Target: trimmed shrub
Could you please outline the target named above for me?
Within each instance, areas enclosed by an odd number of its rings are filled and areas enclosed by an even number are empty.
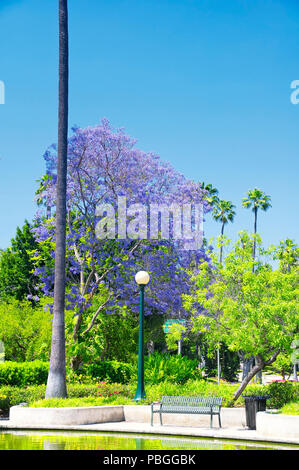
[[[120,362],[116,361],[103,361],[96,363],[90,364],[84,367],[78,371],[79,374],[86,375],[95,378],[99,381],[103,381],[104,380],[111,383],[118,383],[125,384],[129,382],[134,374],[134,367],[130,364]]]
[[[35,385],[46,384],[48,375],[49,367],[49,363],[40,361],[24,362],[19,362],[7,361],[0,365],[0,385],[9,385],[18,386]]]
[[[275,381],[270,384],[266,385],[248,385],[242,395],[264,395],[268,397],[267,402],[267,408],[272,409],[279,409],[289,402],[299,402],[299,382],[281,382]]]
[[[11,406],[17,405],[23,402],[29,403],[44,398],[45,394],[46,386],[44,385],[29,386],[31,387],[22,388],[14,386],[4,386],[0,387],[0,395],[5,396],[5,401],[1,402],[2,406],[0,406],[4,411],[8,411]]]
[[[299,384],[294,384],[291,382],[273,382],[267,386],[267,390],[266,392],[269,397],[269,408],[281,408],[286,404],[290,402],[294,402],[299,401]]]

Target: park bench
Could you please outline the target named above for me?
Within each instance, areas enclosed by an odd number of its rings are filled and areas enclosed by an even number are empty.
[[[219,427],[221,427],[221,421],[220,416],[222,397],[200,397],[196,396],[192,397],[176,396],[163,396],[160,402],[155,402],[151,404],[151,425],[153,425],[153,417],[154,413],[160,413],[160,423],[162,426],[162,413],[176,413],[199,414],[210,414],[210,427],[212,427],[213,421],[213,415],[218,415]],[[154,409],[154,405],[159,405],[159,408]]]

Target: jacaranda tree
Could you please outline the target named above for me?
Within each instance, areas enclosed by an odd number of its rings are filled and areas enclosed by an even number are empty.
[[[109,313],[115,309],[116,302],[138,311],[138,290],[133,276],[140,268],[149,271],[151,278],[145,301],[145,312],[173,315],[188,315],[182,305],[181,294],[190,292],[189,276],[186,269],[191,263],[194,268],[207,258],[202,247],[197,243],[201,233],[197,229],[195,243],[190,240],[190,233],[186,235],[183,228],[181,238],[172,236],[178,220],[175,214],[178,208],[182,209],[182,214],[192,206],[191,227],[192,235],[198,219],[193,209],[197,205],[202,205],[204,213],[211,209],[208,202],[204,200],[205,191],[179,173],[170,164],[163,162],[156,154],[143,152],[135,147],[135,141],[125,134],[123,130],[113,130],[105,118],[98,126],[83,129],[75,127],[68,141],[67,201],[66,270],[67,281],[66,308],[73,310],[76,316],[73,333],[75,343],[92,328],[103,309]],[[57,171],[57,157],[56,146],[52,145],[45,153],[46,175],[44,187],[40,187],[38,193],[39,202],[44,200],[47,216],[38,213],[36,217],[39,222],[34,232],[40,246],[35,258],[39,265],[37,272],[45,296],[53,295],[53,282],[55,254],[55,223]],[[162,222],[154,237],[151,230],[153,222],[149,208],[158,208],[169,211],[169,237],[165,234]],[[82,330],[82,322],[85,312],[93,307],[93,298],[100,290],[103,300],[94,311],[88,326]],[[74,358],[73,367],[79,366],[80,358]],[[121,217],[124,210],[126,218],[124,223]],[[49,217],[50,208],[54,217]],[[126,203],[125,208],[118,203]],[[49,251],[52,255],[49,263]]]

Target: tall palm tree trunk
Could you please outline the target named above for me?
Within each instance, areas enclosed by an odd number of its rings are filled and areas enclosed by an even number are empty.
[[[67,145],[68,123],[68,17],[67,0],[59,0],[59,99],[58,122],[58,152],[57,175],[56,212],[56,226],[55,265],[54,290],[54,310],[52,328],[52,336],[50,366],[46,391],[46,398],[67,396],[65,366],[65,325],[64,320],[65,298],[65,264],[66,214],[66,188],[67,166]]]
[[[223,250],[223,241],[224,227],[225,223],[223,220],[222,224],[221,233],[222,240],[221,238],[220,256],[220,264],[222,264]]]
[[[255,263],[256,249],[256,244],[257,224],[257,217],[258,209],[255,205],[254,212],[254,233],[253,252],[253,260]],[[261,385],[262,381],[262,371],[260,368],[257,373],[257,380]],[[254,367],[256,362],[255,357],[251,358],[252,362],[252,367]],[[253,263],[252,272],[254,273],[255,271],[255,267]]]
[[[255,262],[256,246],[256,241],[257,225],[257,207],[255,207],[254,210],[254,235],[253,252],[253,259]]]

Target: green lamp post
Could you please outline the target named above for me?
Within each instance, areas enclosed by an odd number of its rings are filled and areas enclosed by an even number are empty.
[[[138,379],[137,388],[134,400],[137,401],[146,397],[144,387],[144,290],[145,286],[149,283],[150,278],[149,274],[145,271],[140,271],[135,275],[135,280],[140,287],[140,304],[139,327],[139,339],[138,362]]]

